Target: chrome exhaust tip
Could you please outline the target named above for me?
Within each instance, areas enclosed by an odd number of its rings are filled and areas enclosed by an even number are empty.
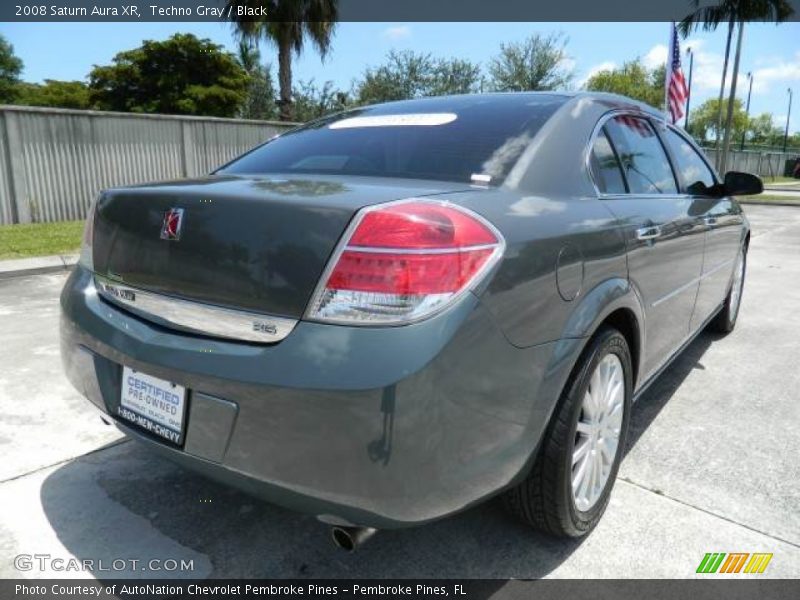
[[[354,527],[336,526],[331,529],[332,540],[336,546],[348,552],[354,552],[360,546],[371,538],[375,534],[377,530],[373,528],[363,527]]]

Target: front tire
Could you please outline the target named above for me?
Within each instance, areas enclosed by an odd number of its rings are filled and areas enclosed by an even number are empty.
[[[729,291],[722,308],[709,325],[710,330],[725,334],[730,333],[735,327],[741,302],[746,272],[747,246],[742,246],[739,250],[736,260]]]
[[[627,341],[619,331],[610,327],[603,327],[596,333],[583,353],[564,391],[548,428],[529,476],[517,486],[505,493],[504,499],[507,509],[524,522],[547,533],[564,537],[580,537],[590,532],[604,513],[617,474],[628,432],[632,393],[632,363]]]

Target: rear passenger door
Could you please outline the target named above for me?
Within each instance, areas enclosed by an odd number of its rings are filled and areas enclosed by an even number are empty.
[[[602,201],[619,220],[627,241],[629,279],[642,300],[645,311],[644,335],[645,341],[642,362],[642,382],[655,372],[687,338],[703,262],[704,242],[704,224],[701,218],[690,213],[691,198],[681,192],[670,162],[661,141],[649,119],[635,115],[615,115],[605,121],[593,144],[591,167]]]
[[[733,267],[742,239],[743,216],[737,203],[727,197],[720,197],[713,192],[718,180],[700,153],[679,131],[669,127],[664,137],[674,163],[682,189],[692,198],[690,212],[700,218],[705,226],[705,253],[699,289],[691,324],[692,331],[701,326],[723,302],[727,294]]]

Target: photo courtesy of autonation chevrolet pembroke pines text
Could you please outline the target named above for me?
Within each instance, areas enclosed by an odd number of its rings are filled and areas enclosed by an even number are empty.
[[[451,0],[13,0],[0,7],[0,600],[339,598],[425,600],[800,599],[800,97],[800,0],[565,0],[554,2]]]

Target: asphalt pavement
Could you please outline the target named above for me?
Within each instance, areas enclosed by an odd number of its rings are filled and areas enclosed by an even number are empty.
[[[333,548],[328,529],[314,518],[278,508],[212,482],[157,457],[102,423],[92,407],[72,389],[61,371],[58,346],[58,296],[67,274],[57,273],[0,280],[0,492],[0,577],[83,577],[83,573],[58,571],[51,562],[20,571],[13,557],[36,554],[65,559],[141,561],[123,570],[96,576],[272,577],[665,578],[691,577],[706,552],[766,552],[775,555],[762,577],[800,578],[800,461],[797,453],[800,394],[800,309],[800,208],[746,206],[753,233],[741,314],[735,332],[726,337],[703,333],[634,406],[631,440],[606,514],[595,531],[583,541],[561,541],[527,529],[505,514],[497,501],[492,501],[437,523],[406,530],[381,532],[354,555]],[[166,571],[169,559],[191,565],[191,571]]]

